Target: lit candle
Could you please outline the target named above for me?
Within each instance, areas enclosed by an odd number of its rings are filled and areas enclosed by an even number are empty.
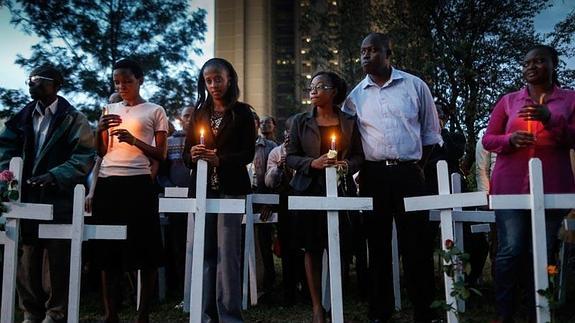
[[[539,99],[539,105],[544,105],[545,103],[545,99],[546,93],[541,94],[541,95]],[[532,133],[532,120],[528,120],[527,123],[527,128],[529,133]]]
[[[333,135],[331,137],[331,144],[330,149],[332,150],[336,150],[336,137],[337,136]]]
[[[108,147],[111,148],[113,147],[113,139],[110,135],[110,129],[107,130],[108,140]],[[105,116],[109,114],[109,108],[108,110],[107,106],[104,106],[102,110],[102,115]]]
[[[204,129],[202,127],[200,130],[200,144],[204,145],[205,143],[204,133]]]

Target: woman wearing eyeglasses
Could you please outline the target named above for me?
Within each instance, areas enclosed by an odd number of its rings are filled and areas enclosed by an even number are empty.
[[[359,168],[364,159],[360,136],[356,124],[355,117],[342,112],[338,106],[345,100],[347,87],[345,81],[333,72],[322,71],[315,74],[307,90],[313,105],[312,111],[299,114],[295,117],[290,133],[290,140],[286,148],[287,155],[286,160],[287,166],[297,171],[290,184],[298,195],[315,196],[325,196],[325,167],[337,167],[346,175],[340,190],[355,192],[355,185],[351,177]],[[300,239],[294,239],[302,242],[302,246],[305,251],[305,271],[313,307],[313,323],[325,322],[324,311],[321,304],[320,283],[321,273],[321,259],[323,250],[327,248],[327,225],[325,212],[304,212],[298,213]],[[337,153],[330,152],[334,147]]]

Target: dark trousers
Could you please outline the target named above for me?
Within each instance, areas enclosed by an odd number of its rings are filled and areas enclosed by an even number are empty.
[[[56,320],[61,320],[66,317],[68,298],[68,287],[70,248],[70,242],[67,240],[57,240],[47,239],[45,240],[36,240],[29,244],[22,244],[20,248],[19,264],[17,274],[17,290],[19,298],[19,306],[24,312],[25,319],[36,320],[42,320],[47,315]]]
[[[243,322],[241,311],[242,296],[241,259],[241,246],[242,218],[240,214],[208,214],[206,217],[203,276],[202,313],[202,322],[207,323],[221,322],[230,323],[238,323]],[[234,196],[221,194],[219,198],[246,198],[243,196]],[[197,291],[190,291],[196,294]]]
[[[187,215],[183,214],[175,214],[171,213],[167,214],[169,221],[167,229],[166,254],[167,252],[168,281],[170,288],[177,297],[182,297],[184,284],[186,252],[187,228]]]
[[[280,195],[280,203],[278,209],[278,237],[280,241],[281,251],[282,275],[282,283],[284,300],[283,305],[291,305],[295,303],[298,290],[298,283],[302,283],[302,291],[307,292],[306,281],[304,267],[304,255],[301,249],[295,247],[294,234],[296,224],[288,209],[288,194],[284,193]]]
[[[276,275],[274,263],[272,247],[273,243],[273,236],[274,224],[262,224],[260,225],[256,225],[254,230],[256,247],[256,261],[258,286],[259,290],[258,294],[264,294],[272,291],[275,281],[275,277]]]
[[[430,306],[435,295],[433,256],[433,245],[429,229],[428,212],[405,212],[403,199],[406,197],[422,195],[425,191],[423,170],[415,163],[392,166],[386,166],[382,163],[366,161],[360,173],[360,195],[373,197],[374,205],[374,211],[367,217],[368,231],[370,283],[371,289],[369,295],[369,319],[389,320],[394,310],[394,303],[391,242],[392,238],[392,222],[395,218],[398,231],[398,237],[408,295],[414,307],[414,322],[427,322],[434,316]]]

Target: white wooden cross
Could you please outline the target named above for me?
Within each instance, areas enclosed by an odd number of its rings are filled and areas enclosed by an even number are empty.
[[[19,157],[11,158],[9,169],[13,174],[18,183],[18,188],[19,196],[16,202],[5,203],[9,210],[1,217],[5,218],[5,231],[0,231],[0,244],[4,245],[3,269],[2,286],[2,313],[0,323],[9,323],[14,322],[15,306],[15,292],[18,257],[18,248],[20,225],[20,219],[41,220],[52,220],[53,216],[53,206],[44,204],[20,203],[22,179],[23,160]]]
[[[487,223],[495,223],[495,216],[493,211],[485,211],[469,210],[463,211],[461,207],[452,208],[453,231],[454,241],[455,245],[460,251],[464,252],[464,232],[463,225],[465,222],[476,223],[482,223],[480,224],[472,225],[471,228],[472,233],[489,232],[490,228]],[[451,194],[461,193],[461,176],[457,173],[453,173],[451,176]],[[430,210],[429,221],[441,221],[440,210]],[[461,299],[458,303],[460,312],[465,312],[465,302]],[[463,272],[457,269],[456,273],[457,277],[463,277]]]
[[[288,208],[292,210],[308,210],[327,211],[328,238],[330,294],[332,322],[337,323],[343,323],[343,308],[341,284],[340,250],[339,221],[339,211],[350,210],[373,210],[373,204],[372,198],[338,197],[337,186],[337,176],[335,167],[329,167],[325,169],[326,175],[326,197],[306,196],[290,196],[288,199]]]
[[[273,213],[271,217],[266,221],[261,221],[260,214],[253,214],[253,204],[272,205],[279,204],[279,194],[251,194],[246,196],[244,223],[246,224],[245,230],[244,249],[243,278],[242,307],[245,311],[248,306],[248,285],[249,283],[250,303],[252,306],[257,304],[257,282],[256,275],[255,252],[254,224],[259,223],[264,224],[277,222],[277,213]]]
[[[207,190],[207,162],[203,160],[198,160],[196,174],[196,198],[160,198],[160,209],[162,212],[179,213],[188,213],[188,237],[186,247],[186,272],[184,292],[184,310],[190,311],[190,323],[200,323],[202,315],[203,268],[204,260],[205,226],[205,217],[207,213],[245,214],[245,201],[242,199],[208,199],[206,194]],[[189,257],[190,253],[192,255],[191,264],[191,271],[189,266],[190,262]],[[193,238],[189,235],[193,231]],[[195,219],[190,215],[195,214]]]
[[[92,240],[126,240],[126,226],[100,225],[84,225],[84,219],[85,213],[84,209],[85,193],[85,189],[83,185],[77,184],[74,190],[72,224],[43,224],[39,225],[39,238],[46,239],[67,239],[71,240],[70,253],[70,262],[68,306],[67,322],[75,323],[79,321],[79,313],[81,280],[82,246],[83,241]]]
[[[449,178],[447,164],[444,160],[437,162],[438,191],[439,195],[412,197],[404,198],[405,211],[418,211],[440,209],[441,226],[442,248],[446,250],[445,242],[447,239],[454,241],[453,208],[472,207],[487,205],[487,197],[485,192],[455,193],[450,193]],[[459,307],[458,303],[451,293],[454,282],[453,278],[444,273],[444,278],[446,302],[458,311]],[[454,311],[447,311],[448,322],[458,322],[458,319]]]
[[[498,209],[524,209],[531,210],[532,244],[535,287],[535,291],[540,290],[546,290],[549,286],[547,267],[547,249],[545,215],[545,209],[570,209],[575,207],[575,194],[544,194],[543,187],[543,175],[541,161],[536,158],[532,158],[529,163],[530,194],[502,195],[490,195],[490,208],[495,210]],[[536,317],[538,323],[545,323],[551,320],[548,300],[542,295],[537,292],[535,292]]]

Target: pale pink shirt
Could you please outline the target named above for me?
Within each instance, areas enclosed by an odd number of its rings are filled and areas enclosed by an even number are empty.
[[[127,129],[133,136],[149,145],[155,145],[155,132],[168,132],[168,121],[165,110],[160,106],[149,102],[145,102],[134,106],[126,106],[121,102],[107,105],[109,113],[120,115],[122,122],[116,129]],[[120,143],[115,135],[111,137],[113,141],[103,159],[98,177],[147,175],[151,174],[149,158],[137,147],[124,142]]]
[[[527,122],[517,117],[518,112],[526,105],[535,104],[529,95],[527,88],[503,96],[496,105],[491,115],[487,129],[482,141],[486,150],[497,153],[497,158],[491,179],[490,194],[520,194],[529,193],[528,161],[532,157],[539,158],[542,163],[545,193],[564,193],[575,192],[575,185],[570,163],[570,149],[575,147],[575,91],[555,87],[553,91],[546,99],[546,103],[551,113],[551,118],[545,126],[540,122],[532,121],[532,130],[536,137],[536,142],[533,148],[516,148],[510,144],[509,139],[512,133],[519,130],[527,131]]]

